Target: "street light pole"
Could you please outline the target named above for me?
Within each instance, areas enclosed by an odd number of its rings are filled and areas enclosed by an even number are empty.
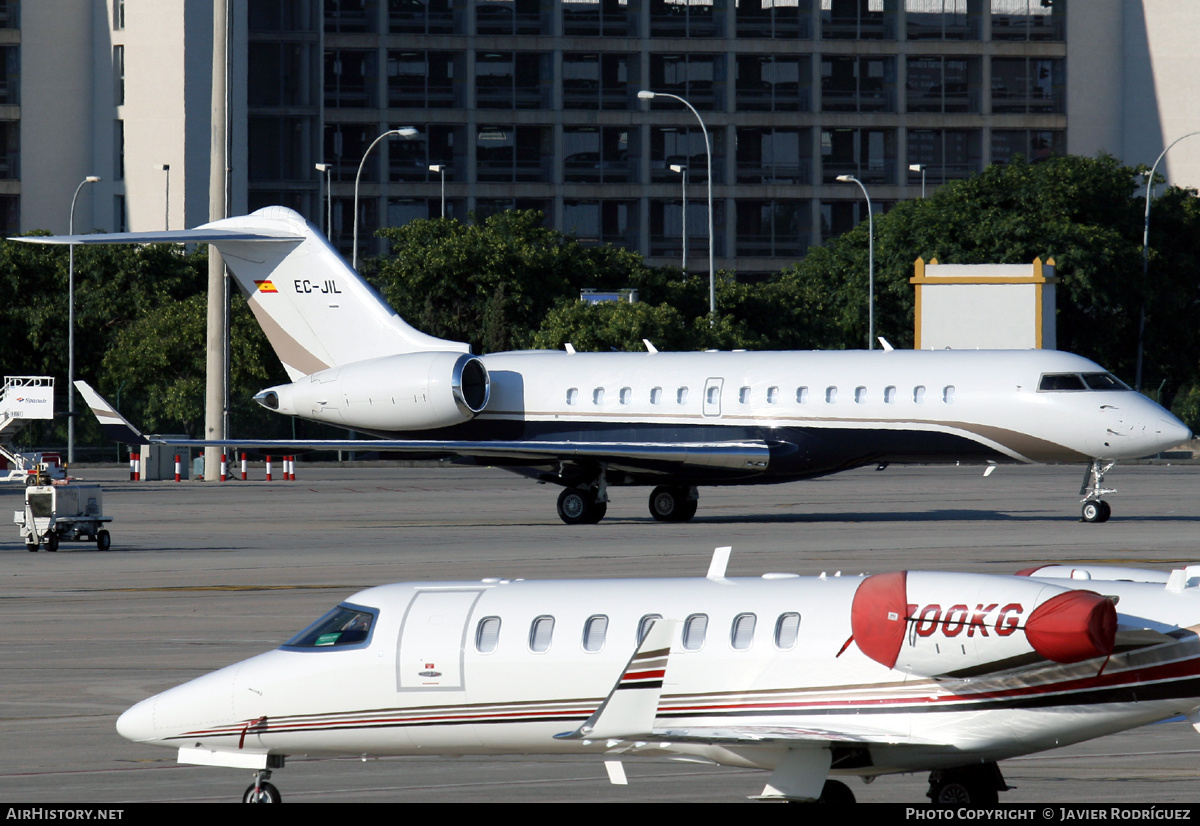
[[[1200,134],[1200,132],[1192,132],[1178,138],[1166,147],[1156,160],[1146,180],[1146,197],[1144,221],[1143,248],[1143,296],[1148,279],[1148,248],[1151,201],[1154,184],[1154,177],[1158,164],[1163,160],[1170,149],[1184,139]],[[1145,319],[1145,298],[1143,297],[1139,314],[1139,320],[1135,375],[1135,390],[1141,391]]]
[[[637,97],[641,100],[651,100],[657,97],[671,98],[678,101],[687,107],[695,116],[700,124],[705,143],[708,179],[707,185],[708,211],[710,311],[710,326],[715,325],[716,315],[715,281],[714,222],[712,187],[713,183],[711,146],[707,129],[698,111],[686,100],[680,96],[669,93],[656,92],[649,90],[640,90]]]
[[[165,178],[165,210],[164,229],[169,231],[169,203],[170,181],[170,164],[163,164],[161,168],[166,173]]]
[[[874,327],[874,283],[873,250],[874,246],[873,213],[870,198],[866,188],[859,179],[851,175],[840,175],[836,180],[840,182],[852,182],[858,185],[862,191],[866,200],[868,209],[869,235],[869,283],[868,306],[868,349],[873,351],[875,342]]]
[[[921,197],[924,201],[926,197],[926,164],[909,164],[908,170],[914,172],[920,172],[922,183]]]
[[[389,136],[412,137],[417,134],[417,129],[410,127],[405,127],[399,129],[389,130],[379,135],[368,147],[364,153],[359,165],[355,180],[352,259],[352,267],[357,271],[358,228],[359,212],[359,184],[365,161],[372,150],[380,141]]]
[[[687,205],[687,172],[688,168],[686,164],[670,165],[671,171],[681,174],[682,178],[682,257],[681,270],[686,274],[687,264],[687,225],[686,221]]]
[[[68,357],[68,466],[73,466],[75,459],[75,393],[74,389],[75,359],[74,331],[75,327],[74,290],[74,251],[75,243],[69,244],[68,325],[69,352]],[[88,176],[77,186],[72,199],[69,220],[69,235],[74,235],[74,218],[78,196],[85,185],[101,181],[99,176]]]
[[[446,216],[445,179],[445,164],[435,164],[428,167],[429,171],[440,173],[441,181],[441,218],[445,220]]]
[[[326,216],[324,232],[327,239],[330,239],[331,225],[331,186],[330,179],[332,164],[324,163],[318,163],[313,166],[316,170],[324,174],[324,198],[326,209]]]

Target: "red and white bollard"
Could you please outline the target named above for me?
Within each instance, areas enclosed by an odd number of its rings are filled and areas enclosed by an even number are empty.
[[[223,482],[227,481],[228,468],[227,463],[227,456],[224,452],[221,454],[220,469],[220,481]]]
[[[266,467],[265,481],[269,482],[272,481],[272,458],[269,454],[266,458],[265,469]]]
[[[174,457],[174,482],[181,482],[181,464],[180,455],[176,454]]]
[[[296,481],[295,460],[294,454],[291,458],[290,467],[290,477],[292,481]]]
[[[136,481],[136,469],[137,454],[131,451],[129,455],[129,481]]]
[[[247,478],[247,459],[246,454],[244,451],[241,455],[241,480],[246,482]]]
[[[289,481],[294,480],[294,461],[292,456],[287,456],[284,458],[285,480]]]
[[[134,481],[140,481],[141,473],[141,456],[140,452],[134,454]]]

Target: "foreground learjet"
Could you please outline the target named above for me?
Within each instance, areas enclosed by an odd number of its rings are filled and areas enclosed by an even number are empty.
[[[990,805],[1006,787],[997,762],[1184,715],[1195,725],[1200,719],[1200,564],[1167,573],[1127,568],[1046,566],[1011,576],[938,572],[904,572],[848,576],[725,578],[729,548],[719,548],[705,578],[546,581],[494,580],[392,584],[356,593],[276,650],[240,662],[144,700],[118,718],[117,731],[132,741],[177,749],[179,762],[255,770],[245,802],[279,802],[281,793],[267,780],[289,755],[336,756],[507,754],[584,754],[605,760],[614,783],[624,778],[621,758],[651,753],[771,771],[762,798],[853,802],[846,778],[930,771],[930,797],[940,805]]]
[[[310,223],[288,208],[270,207],[246,216],[220,220],[193,230],[21,238],[33,243],[209,242],[218,248],[292,382],[263,390],[254,398],[268,409],[377,436],[368,441],[156,440],[160,445],[259,448],[276,453],[303,448],[393,451],[421,457],[455,457],[502,468],[563,487],[556,509],[567,524],[597,523],[605,516],[611,487],[650,485],[649,512],[658,521],[686,521],[696,513],[699,486],[778,483],[890,463],[1084,463],[1082,519],[1105,522],[1111,513],[1102,480],[1116,461],[1154,455],[1191,438],[1186,425],[1087,358],[1056,351],[907,351],[657,352],[648,341],[646,353],[580,353],[573,351],[520,351],[472,356],[467,344],[438,339],[415,330],[397,315]],[[141,439],[93,390],[80,388],[114,439]]]

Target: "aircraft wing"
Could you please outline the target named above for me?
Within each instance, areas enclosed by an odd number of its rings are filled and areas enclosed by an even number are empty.
[[[432,457],[455,456],[480,458],[500,464],[533,465],[575,461],[600,461],[642,469],[664,469],[681,466],[754,472],[764,469],[769,461],[770,447],[766,441],[690,442],[590,442],[567,440],[484,441],[355,439],[335,440],[257,440],[249,439],[213,440],[151,439],[144,436],[105,399],[85,382],[76,380],[76,386],[102,427],[107,438],[127,444],[148,444],[186,448],[220,447],[282,453],[292,450],[389,451]]]
[[[304,236],[290,234],[208,229],[202,227],[189,230],[161,231],[150,231],[134,233],[99,233],[53,236],[21,236],[8,239],[29,243],[59,245],[72,244],[102,244],[203,243],[223,241],[251,241],[300,242]]]

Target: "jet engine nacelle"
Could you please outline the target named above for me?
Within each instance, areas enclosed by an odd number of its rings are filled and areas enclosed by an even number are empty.
[[[866,577],[857,589],[851,608],[854,641],[864,654],[883,665],[912,675],[928,677],[968,677],[1048,661],[1067,664],[1112,654],[1117,624],[1114,602],[1098,594],[1020,578],[927,572],[899,572]]]
[[[271,387],[254,397],[263,406],[284,414],[310,418],[346,427],[392,431],[434,429],[469,421],[487,405],[490,394],[490,377],[484,364],[477,358],[460,352],[428,351],[381,357],[319,371],[290,384]]]

